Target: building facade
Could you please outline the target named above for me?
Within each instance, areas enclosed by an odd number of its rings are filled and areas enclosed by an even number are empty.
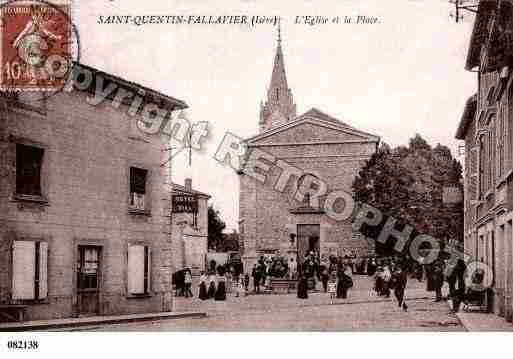
[[[369,255],[369,243],[358,233],[353,232],[350,221],[338,222],[331,219],[324,213],[322,199],[315,202],[312,198],[301,201],[294,200],[294,195],[306,176],[312,176],[327,183],[328,191],[342,190],[351,193],[353,180],[363,165],[377,149],[379,137],[359,130],[314,108],[299,116],[296,115],[296,106],[287,82],[281,40],[279,36],[271,79],[266,102],[261,104],[259,127],[261,133],[246,140],[248,151],[261,150],[273,156],[278,160],[301,170],[305,175],[292,176],[282,191],[276,190],[274,186],[281,173],[278,169],[272,169],[263,184],[240,171],[239,226],[243,264],[246,271],[250,270],[259,257],[279,254],[301,262],[306,254],[313,251],[326,261],[330,254],[340,256],[351,254]],[[247,160],[244,167],[248,168],[256,165]]]
[[[174,210],[172,216],[173,264],[174,272],[186,268],[190,268],[194,274],[206,269],[206,257],[208,250],[208,200],[212,197],[208,194],[192,189],[192,180],[187,178],[184,186],[173,183],[173,196],[184,196],[188,198],[194,198],[197,204],[192,207],[198,207],[189,212],[182,212],[178,213]]]
[[[465,170],[464,179],[465,251],[475,259],[488,265],[493,276],[492,289],[487,297],[490,309],[510,321],[513,319],[513,122],[513,83],[511,53],[513,43],[510,34],[513,27],[513,5],[511,1],[480,1],[466,61],[466,70],[477,70],[477,93],[468,99],[455,138],[465,141]]]
[[[38,92],[24,92],[1,98],[0,127],[0,263],[0,303],[8,305],[26,305],[26,317],[31,320],[91,315],[108,315],[165,311],[171,310],[172,297],[171,276],[172,265],[170,227],[170,164],[160,138],[142,133],[136,126],[137,116],[129,116],[130,103],[126,101],[115,102],[114,95],[92,106],[95,83],[103,79],[103,84],[130,93],[145,93],[143,104],[150,101],[170,111],[186,108],[185,102],[77,63],[75,69],[91,75],[91,87],[59,92],[43,100]]]

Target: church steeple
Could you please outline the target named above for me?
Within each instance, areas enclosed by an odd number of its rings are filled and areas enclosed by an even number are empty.
[[[293,97],[291,90],[288,86],[285,69],[282,47],[281,26],[279,21],[278,26],[278,32],[277,45],[273,68],[270,85],[267,94],[267,100],[265,104],[261,104],[260,119],[260,132],[292,120],[296,117],[296,105],[294,104]]]

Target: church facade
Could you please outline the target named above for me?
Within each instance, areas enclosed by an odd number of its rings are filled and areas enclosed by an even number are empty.
[[[352,194],[352,182],[364,164],[376,150],[380,140],[378,136],[359,130],[314,108],[297,117],[296,108],[291,89],[288,87],[280,35],[279,35],[270,85],[267,94],[267,101],[261,104],[259,127],[259,134],[246,140],[248,151],[258,149],[266,152],[327,184],[329,192],[341,189]],[[322,197],[315,203],[306,197],[306,201],[298,201],[294,198],[304,176],[292,176],[283,191],[277,191],[273,186],[280,175],[280,170],[276,168],[270,171],[264,183],[257,181],[243,172],[239,173],[240,183],[239,206],[239,229],[241,237],[244,267],[249,272],[260,256],[282,255],[301,263],[305,255],[312,251],[318,254],[323,261],[331,255],[341,256],[354,254],[358,256],[368,255],[373,251],[366,239],[358,233],[353,233],[350,220],[338,222],[330,218],[323,210],[324,206]]]

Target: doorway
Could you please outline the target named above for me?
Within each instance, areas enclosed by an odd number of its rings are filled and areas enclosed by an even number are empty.
[[[97,246],[82,245],[78,246],[77,267],[77,286],[78,308],[78,314],[81,316],[90,316],[99,314],[99,307],[100,281],[101,273],[100,269],[101,247]]]
[[[320,252],[320,224],[297,224],[297,243],[298,247],[297,251],[298,255],[298,264],[304,263],[306,256],[311,252],[315,252],[318,256]]]

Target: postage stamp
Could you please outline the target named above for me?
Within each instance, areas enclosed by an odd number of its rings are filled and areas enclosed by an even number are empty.
[[[65,84],[72,62],[72,30],[71,13],[72,7],[71,0],[55,4],[44,1],[9,1],[0,8],[1,23],[0,36],[1,40],[0,61],[1,66],[0,81],[0,89],[6,91],[53,91],[61,89]]]

